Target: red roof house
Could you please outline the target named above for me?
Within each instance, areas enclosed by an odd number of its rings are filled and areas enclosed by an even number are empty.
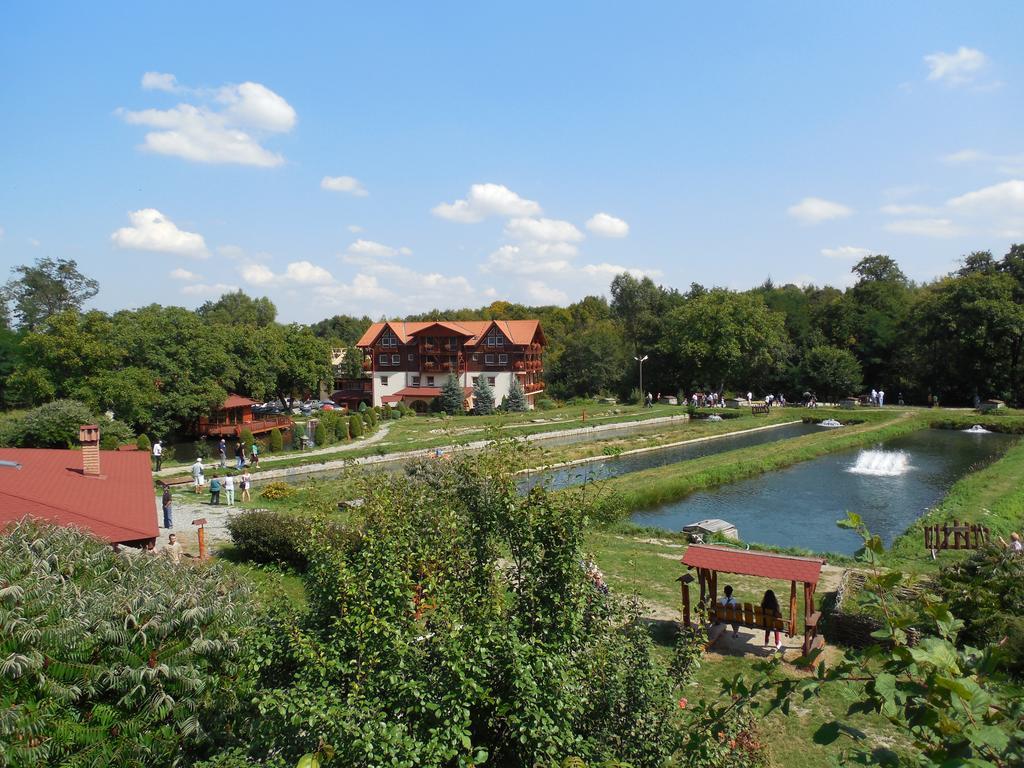
[[[22,468],[0,468],[0,530],[12,522],[28,516],[61,525],[78,527],[112,543],[141,543],[158,536],[156,509],[149,455],[145,452],[98,451],[98,429],[83,427],[83,450],[43,449],[0,449],[0,460],[18,463]]]

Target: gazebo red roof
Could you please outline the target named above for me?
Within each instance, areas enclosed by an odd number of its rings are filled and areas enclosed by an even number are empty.
[[[21,470],[0,469],[0,527],[26,516],[42,519],[61,525],[79,527],[111,542],[127,542],[154,538],[158,535],[155,500],[149,454],[142,451],[100,451],[100,476],[88,476],[83,473],[83,453],[77,450],[41,449],[0,449],[0,459],[22,464]]]
[[[257,404],[257,401],[232,393],[227,398],[222,405],[220,409],[226,409],[242,407],[250,407],[253,405]]]
[[[684,565],[720,572],[815,584],[819,581],[821,568],[826,561],[819,558],[810,558],[737,549],[731,547],[710,545],[690,545],[682,559]]]

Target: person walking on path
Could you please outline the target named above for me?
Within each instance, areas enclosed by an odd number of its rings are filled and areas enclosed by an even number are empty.
[[[258,467],[259,459],[259,445],[254,439],[251,445],[250,463],[255,467]]]
[[[236,445],[234,454],[236,461],[236,469],[241,470],[243,469],[245,464],[244,451],[244,446],[240,438]]]
[[[210,483],[211,501],[210,500],[211,505],[219,505],[220,501],[220,492],[222,487],[221,480],[214,476]]]
[[[227,503],[229,506],[233,506],[235,501],[235,486],[234,477],[229,474],[224,478],[224,489],[226,493]]]
[[[164,484],[164,488],[162,496],[163,526],[164,528],[169,529],[173,527],[172,518],[172,497],[169,485]]]
[[[227,446],[225,438],[222,437],[219,442],[218,451],[219,449],[220,467],[222,468],[226,468],[227,452]]]
[[[204,483],[204,470],[201,458],[197,458],[191,469],[191,473],[194,479],[194,490],[196,494],[199,494]]]
[[[155,467],[155,471],[161,471],[163,447],[160,440],[158,438],[152,446],[152,454]]]
[[[246,470],[241,477],[241,492],[242,490],[241,499],[243,501],[251,501],[250,489],[252,482],[251,474]]]

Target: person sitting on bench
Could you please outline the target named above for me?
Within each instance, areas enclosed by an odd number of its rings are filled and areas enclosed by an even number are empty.
[[[731,585],[726,585],[724,589],[724,596],[718,599],[718,605],[729,607],[730,606],[734,608],[739,605],[733,596],[733,589]],[[738,632],[739,624],[733,621],[732,625],[734,638],[738,638]]]

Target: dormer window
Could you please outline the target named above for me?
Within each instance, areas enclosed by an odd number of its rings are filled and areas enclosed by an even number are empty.
[[[488,335],[485,342],[487,346],[504,346],[504,336],[499,332],[492,330]]]

